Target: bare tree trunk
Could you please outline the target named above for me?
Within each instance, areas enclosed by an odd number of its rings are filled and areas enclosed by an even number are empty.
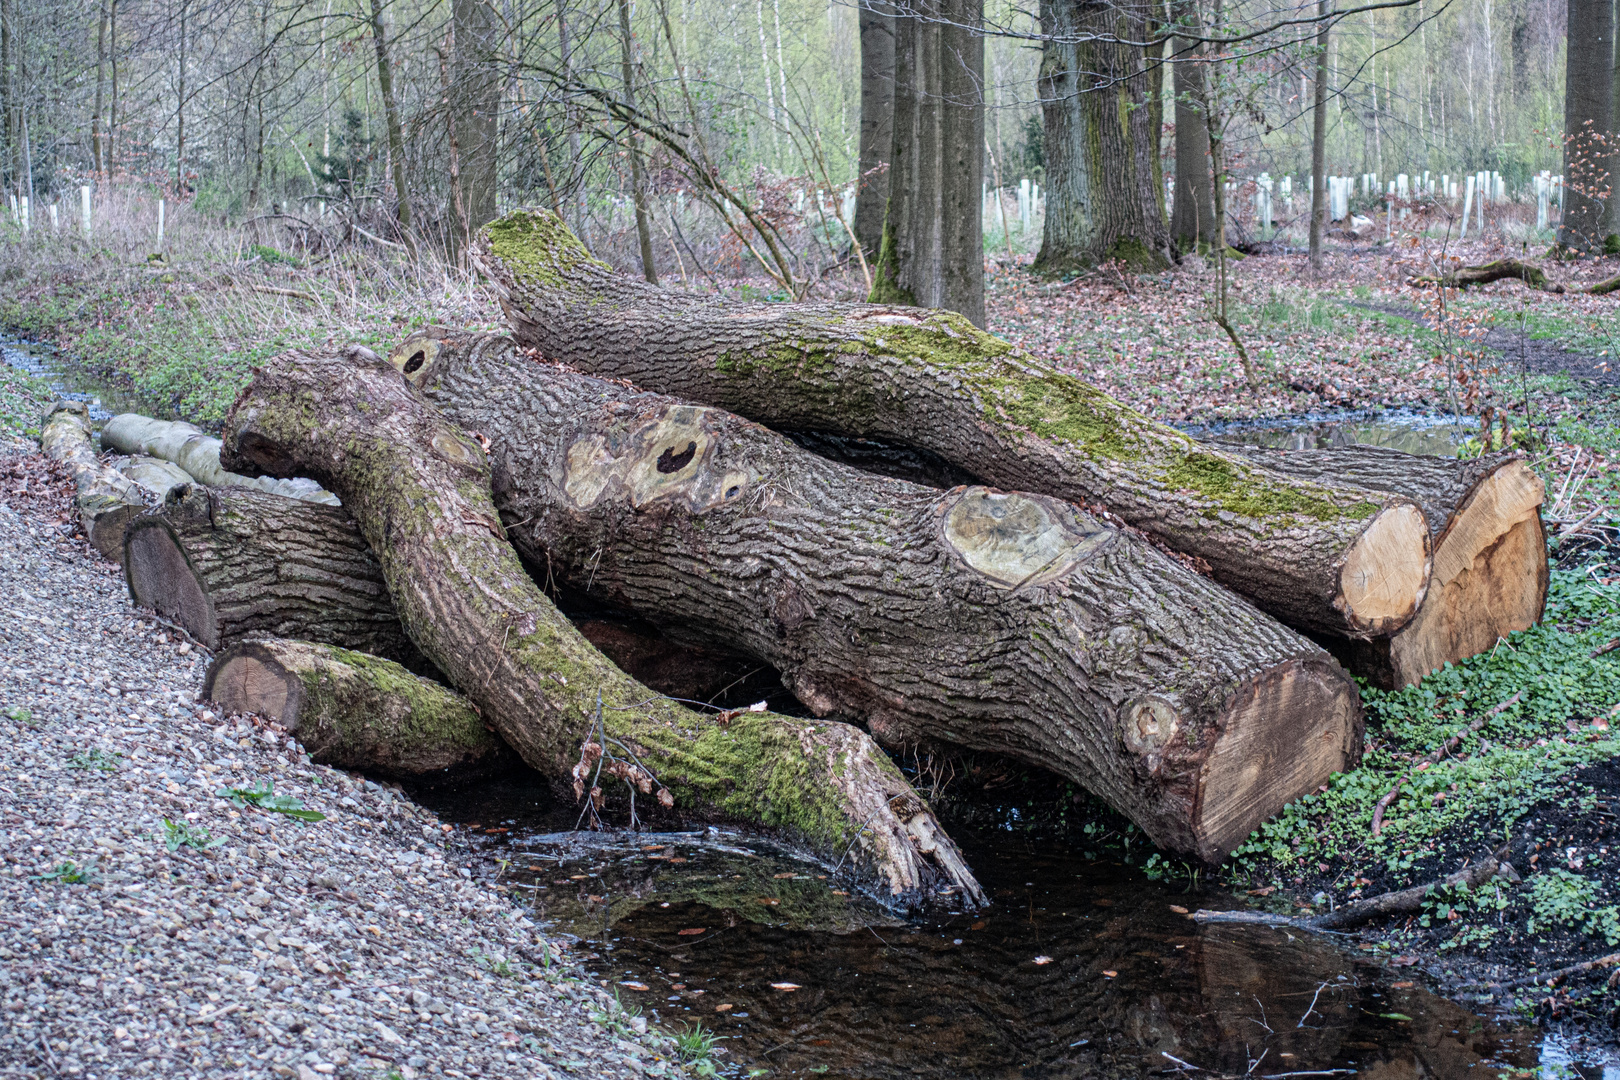
[[[460,168],[467,223],[463,243],[469,239],[472,231],[494,219],[498,212],[498,146],[501,85],[496,64],[498,24],[489,0],[452,0],[452,16],[454,43],[453,86],[451,104],[460,151]]]
[[[633,195],[637,231],[644,279],[655,286],[658,280],[647,202],[646,179],[639,136],[634,129],[626,129],[625,136],[631,166]],[[634,50],[628,0],[617,0],[621,44],[622,80],[626,107],[632,111],[636,109]]]
[[[958,311],[976,326],[984,326],[982,219],[981,212],[984,150],[982,0],[924,0],[920,7],[895,16],[895,104],[888,207],[874,275],[873,301],[910,305]]]
[[[179,35],[177,55],[176,146],[176,196],[183,199],[185,190],[185,122],[187,59],[189,0],[181,0],[179,11]]]
[[[624,781],[630,796],[659,794],[641,803],[642,814],[661,815],[660,804],[687,818],[743,821],[789,831],[832,861],[834,852],[846,852],[863,880],[881,885],[891,903],[921,906],[937,899],[943,883],[972,904],[983,899],[978,885],[928,807],[866,733],[846,725],[750,712],[724,719],[698,715],[630,680],[580,635],[531,580],[508,541],[490,496],[491,472],[480,445],[446,424],[388,364],[360,348],[343,355],[289,353],[266,362],[234,404],[224,427],[229,465],[278,475],[315,471],[338,493],[378,557],[397,611],[412,638],[528,764],[604,812],[612,783],[596,788],[597,766]]]
[[[1179,251],[1196,251],[1212,245],[1215,222],[1207,130],[1202,113],[1206,96],[1204,67],[1200,59],[1205,47],[1185,38],[1175,38],[1172,43],[1174,50],[1172,81],[1175,98],[1175,193],[1171,221],[1171,235]],[[1179,5],[1179,18],[1197,33],[1196,4],[1188,0]]]
[[[402,241],[410,251],[413,258],[418,254],[411,227],[410,193],[406,180],[404,142],[398,104],[395,96],[391,63],[383,12],[383,0],[371,0],[371,28],[377,60],[378,82],[383,104],[389,149],[391,175],[396,197],[396,217]]]
[[[1152,160],[1157,154],[1160,132],[1152,129],[1146,50],[1128,43],[1149,35],[1149,12],[1146,6],[1093,4],[1075,0],[1041,0],[1040,15],[1045,36],[1039,86],[1045,130],[1047,198],[1041,250],[1034,265],[1040,272],[1056,274],[1114,259],[1141,271],[1169,265],[1170,235],[1161,211],[1163,192],[1156,192]]]
[[[892,153],[895,99],[895,28],[893,10],[882,0],[863,0],[858,9],[859,20],[861,109],[857,190],[854,231],[869,263],[875,261],[881,244],[884,218],[889,199],[889,160]]]
[[[1615,14],[1613,0],[1567,0],[1568,29],[1565,104],[1565,204],[1557,243],[1570,252],[1602,254],[1605,236],[1606,204],[1615,199],[1618,179],[1613,175]]]
[[[1327,185],[1325,157],[1326,148],[1328,49],[1329,40],[1328,0],[1318,0],[1317,11],[1318,22],[1316,40],[1317,52],[1314,89],[1311,168],[1312,172],[1311,213],[1309,239],[1309,262],[1314,272],[1321,273],[1323,259],[1322,243],[1327,214]]]
[[[118,46],[117,23],[118,0],[108,0],[109,20],[109,53],[110,97],[105,145],[106,158],[104,171],[110,178],[113,170],[115,141],[119,117]]]
[[[521,356],[509,336],[428,332],[405,340],[391,357],[454,422],[490,435],[497,504],[520,551],[560,581],[694,641],[759,656],[819,715],[862,720],[882,743],[897,748],[938,741],[1007,754],[1080,783],[1122,811],[1167,851],[1216,863],[1262,821],[1358,758],[1361,739],[1359,699],[1349,679],[1317,647],[1148,545],[1054,499],[971,486],[942,491],[869,474],[816,456],[776,433],[727,413],[621,387]]]
[[[568,185],[575,219],[575,232],[588,249],[590,242],[587,232],[587,203],[581,173],[583,167],[578,126],[570,98],[566,98],[564,106],[564,122],[568,129],[568,141],[570,157]],[[567,14],[567,0],[556,0],[560,58],[564,77],[569,80],[573,79],[572,47]]]
[[[486,230],[475,247],[477,263],[504,294],[504,306],[518,340],[577,368],[734,411],[781,429],[884,439],[932,451],[990,483],[1081,502],[1101,502],[1120,517],[1209,562],[1217,579],[1293,625],[1363,638],[1391,633],[1415,614],[1428,578],[1427,529],[1415,504],[1354,488],[1305,484],[1266,472],[1131,411],[1101,392],[1036,360],[951,314],[838,303],[770,304],[691,298],[627,280],[588,256],[552,214],[536,211],[511,214]]]
[[[103,2],[99,7],[96,47],[97,60],[94,104],[91,125],[93,171],[101,171],[104,158],[104,135],[102,127],[105,103],[108,15],[107,3]]]

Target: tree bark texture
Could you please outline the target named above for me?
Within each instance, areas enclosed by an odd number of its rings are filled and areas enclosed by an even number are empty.
[[[961,891],[969,904],[983,898],[978,885],[927,806],[869,736],[850,726],[749,712],[724,720],[685,709],[628,678],[580,635],[526,574],[491,503],[489,467],[480,445],[445,423],[387,363],[357,347],[342,356],[289,353],[268,362],[235,402],[225,424],[227,465],[279,475],[310,470],[340,495],[378,559],[400,618],[419,649],[475,703],[485,718],[529,765],[601,806],[606,796],[586,766],[606,762],[605,746],[631,796],[659,788],[659,801],[685,816],[749,822],[794,833],[823,854],[845,853],[863,882],[880,882],[894,904],[921,904],[940,886]]]
[[[1568,0],[1565,90],[1564,151],[1565,200],[1558,241],[1563,248],[1576,253],[1602,254],[1606,232],[1606,204],[1614,199],[1616,189],[1614,99],[1616,19],[1612,0]]]
[[[491,437],[496,502],[520,551],[562,581],[702,644],[740,650],[767,660],[814,713],[861,720],[890,748],[940,741],[1010,755],[1080,783],[1126,814],[1163,849],[1216,863],[1267,817],[1359,759],[1360,704],[1352,683],[1324,651],[1147,544],[1055,499],[968,485],[944,491],[872,475],[813,455],[776,432],[724,412],[618,386],[528,358],[509,337],[435,332],[408,338],[392,355],[402,371],[420,353],[425,358],[411,374],[450,420]]]
[[[262,477],[249,477],[225,470],[218,464],[221,441],[184,422],[158,420],[136,414],[121,414],[108,421],[100,435],[103,447],[132,455],[146,455],[172,463],[197,482],[209,486],[246,486],[288,498],[335,505],[338,499],[311,481],[302,478],[286,480]]]
[[[466,202],[467,224],[471,232],[497,217],[497,167],[501,82],[497,64],[500,48],[499,29],[492,5],[481,0],[453,0],[454,51],[452,107],[456,112],[455,127],[460,144],[460,170]]]
[[[490,731],[464,697],[389,660],[321,643],[272,638],[238,642],[214,657],[203,680],[203,695],[228,711],[257,713],[279,723],[297,738],[315,762],[392,777],[426,781],[466,781],[517,765],[516,755]]]
[[[1467,461],[1407,454],[1386,448],[1357,446],[1316,451],[1233,448],[1269,471],[1330,483],[1346,483],[1410,497],[1422,508],[1430,527],[1433,558],[1430,584],[1416,617],[1389,637],[1349,642],[1345,655],[1352,669],[1384,689],[1413,685],[1435,669],[1490,649],[1505,635],[1528,628],[1541,618],[1550,581],[1545,536],[1540,514],[1545,488],[1518,452],[1505,452]]]
[[[881,0],[863,0],[858,9],[861,91],[859,146],[859,175],[853,229],[869,263],[875,260],[881,244],[884,218],[889,198],[889,161],[892,149],[895,96],[895,20],[893,9]]]
[[[419,671],[432,671],[404,633],[385,585],[380,566],[346,512],[340,508],[300,502],[249,488],[187,486],[173,490],[163,504],[132,522],[125,536],[124,564],[132,601],[177,623],[209,650],[226,649],[248,638],[271,636],[331,644],[399,661]]]
[[[949,313],[838,303],[770,304],[693,297],[646,287],[591,259],[553,214],[522,210],[488,228],[474,257],[500,291],[517,340],[580,370],[723,408],[780,429],[883,439],[932,451],[989,484],[1083,502],[1101,502],[1122,519],[1209,563],[1216,578],[1270,613],[1298,627],[1364,638],[1391,634],[1416,613],[1428,579],[1428,532],[1420,510],[1410,500],[1282,476],[1149,420],[1078,380],[1056,370]]]
[[[1328,49],[1330,26],[1328,19],[1329,0],[1318,0],[1315,72],[1313,91],[1311,179],[1311,214],[1309,232],[1309,262],[1314,271],[1321,272],[1323,257],[1322,241],[1327,219],[1327,185],[1325,155],[1326,142]]]
[[[1167,266],[1171,243],[1155,181],[1160,132],[1148,106],[1149,81],[1145,49],[1125,43],[1151,37],[1152,9],[1141,3],[1116,4],[1099,0],[1041,0],[1040,15],[1044,37],[1039,86],[1045,128],[1046,210],[1041,249],[1034,266],[1040,272],[1057,274],[1115,259],[1135,270]]]
[[[654,250],[652,244],[647,197],[647,184],[639,137],[634,130],[626,130],[624,137],[631,165],[632,191],[643,276],[648,283],[657,284],[658,280]],[[621,53],[621,72],[625,105],[633,113],[635,109],[635,71],[633,38],[630,19],[630,0],[617,0]]]
[[[976,326],[984,326],[982,207],[984,140],[982,0],[919,0],[891,19],[894,30],[894,108],[887,209],[874,274],[874,301],[945,309],[960,313]]]
[[[41,448],[46,456],[67,466],[75,484],[75,507],[81,527],[90,543],[102,556],[115,561],[122,560],[125,529],[135,517],[145,511],[151,500],[145,489],[101,460],[94,451],[88,409],[82,402],[58,401],[41,425]]]
[[[406,178],[403,134],[398,103],[395,97],[389,48],[383,14],[383,0],[370,0],[370,25],[376,57],[379,89],[384,109],[391,175],[396,197],[396,220],[400,229],[402,240],[414,255],[416,251],[414,238],[411,233],[410,195]]]
[[[1171,219],[1171,235],[1178,250],[1196,252],[1214,243],[1215,223],[1208,137],[1202,110],[1206,94],[1204,68],[1198,60],[1204,48],[1189,39],[1177,38],[1173,40],[1174,55],[1172,82],[1175,97],[1174,114],[1175,191]],[[1196,16],[1196,5],[1184,3],[1177,9],[1182,22],[1190,22]]]

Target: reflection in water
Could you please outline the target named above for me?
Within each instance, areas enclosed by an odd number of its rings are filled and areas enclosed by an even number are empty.
[[[552,932],[574,934],[593,974],[670,1031],[698,1021],[722,1036],[731,1076],[762,1067],[779,1076],[1053,1078],[1303,1074],[1396,1078],[1483,1076],[1536,1062],[1535,1030],[1474,1016],[1331,939],[1278,928],[1195,925],[1175,908],[1220,905],[1221,896],[1191,896],[1122,866],[1053,851],[1012,833],[953,830],[995,902],[987,912],[943,916],[924,923],[901,923],[860,897],[843,895],[825,869],[757,839],[713,829],[687,834],[526,834],[511,802],[492,803],[487,789],[477,806],[447,805],[447,797],[423,796],[449,820],[502,820],[511,832],[463,834],[493,862],[507,861],[506,880]]]
[[[1452,416],[1440,416],[1402,411],[1250,421],[1184,428],[1192,436],[1209,441],[1221,441],[1285,449],[1324,449],[1353,445],[1380,446],[1409,453],[1452,457],[1464,439],[1477,433],[1477,423]]]

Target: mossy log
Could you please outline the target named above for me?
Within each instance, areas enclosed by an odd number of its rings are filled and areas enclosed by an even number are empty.
[[[1357,690],[1338,664],[1313,643],[1129,533],[1121,532],[1056,499],[975,486],[940,490],[871,474],[811,454],[776,432],[725,412],[633,390],[528,358],[504,335],[413,335],[391,355],[449,419],[490,439],[497,507],[517,548],[559,581],[701,643],[742,650],[774,664],[791,690],[817,714],[862,720],[890,748],[941,741],[1006,754],[1079,782],[1121,810],[1167,851],[1217,862],[1269,816],[1359,760],[1362,728]]]
[[[311,481],[302,478],[284,479],[253,477],[231,472],[221,467],[219,457],[221,442],[193,425],[179,421],[165,421],[131,413],[117,415],[107,422],[101,433],[102,447],[133,455],[146,455],[172,463],[198,482],[211,487],[232,486],[250,487],[286,497],[318,503],[336,504],[336,498]]]
[[[151,498],[142,487],[101,460],[94,449],[88,410],[84,403],[58,400],[42,422],[40,439],[43,453],[66,466],[75,483],[75,509],[86,537],[101,555],[116,562],[122,558],[125,529],[129,522],[146,509]]]
[[[473,256],[496,286],[517,340],[580,370],[723,408],[779,429],[882,439],[931,451],[986,483],[1082,502],[1100,502],[1125,521],[1208,563],[1216,579],[1293,626],[1366,638],[1391,634],[1416,613],[1429,577],[1427,530],[1419,509],[1407,499],[1272,474],[1152,420],[949,313],[855,303],[752,303],[670,292],[626,278],[593,259],[552,213],[516,211],[481,232]]]
[[[1430,524],[1433,566],[1429,587],[1417,616],[1394,634],[1369,641],[1348,641],[1344,651],[1351,668],[1386,690],[1411,685],[1435,669],[1494,647],[1500,638],[1533,625],[1541,617],[1550,580],[1545,533],[1540,514],[1545,488],[1519,452],[1504,452],[1470,460],[1413,455],[1381,447],[1355,446],[1320,450],[1286,450],[1245,447],[1230,448],[1271,471],[1332,483],[1344,483],[1401,494],[1418,502]]]
[[[467,695],[513,750],[563,790],[574,788],[599,805],[609,797],[585,765],[604,763],[602,737],[632,800],[638,788],[687,818],[741,821],[788,831],[869,883],[880,882],[890,902],[906,906],[936,899],[942,887],[969,905],[983,898],[979,886],[927,805],[867,734],[847,725],[750,712],[724,718],[690,711],[634,682],[591,645],[532,582],[509,542],[490,497],[490,469],[477,442],[448,425],[387,363],[356,347],[343,355],[288,353],[268,361],[233,405],[225,423],[225,466],[273,476],[310,475],[339,496],[377,556],[399,617],[419,649]]]
[[[192,483],[173,489],[162,505],[133,520],[126,531],[124,565],[132,601],[179,624],[205,647],[215,651],[249,638],[271,636],[330,644],[399,661],[424,674],[431,670],[404,632],[384,582],[381,567],[347,513],[340,507],[295,500],[247,486],[209,487]]]
[[[490,731],[465,698],[384,658],[314,642],[264,638],[236,643],[213,658],[205,677],[202,693],[228,711],[257,713],[281,724],[297,738],[315,762],[419,781],[468,780],[517,765],[516,755]]]
[[[1543,269],[1516,259],[1506,258],[1478,266],[1460,266],[1444,274],[1413,277],[1408,283],[1414,286],[1431,286],[1442,283],[1449,287],[1466,288],[1470,286],[1487,284],[1499,280],[1519,280],[1531,288],[1562,294],[1565,290],[1562,285],[1550,282]]]

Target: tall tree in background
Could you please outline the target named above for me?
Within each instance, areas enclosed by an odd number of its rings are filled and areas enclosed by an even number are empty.
[[[371,0],[371,29],[376,53],[379,87],[382,98],[387,130],[391,172],[396,196],[396,219],[403,242],[415,253],[415,241],[411,234],[410,194],[406,181],[404,142],[398,103],[394,92],[393,77],[383,12],[383,0]]]
[[[646,179],[639,134],[631,128],[625,135],[632,173],[632,191],[640,253],[644,277],[649,283],[657,284],[658,278],[650,231],[650,222],[647,204]],[[636,113],[634,47],[628,0],[618,0],[623,92],[626,109],[631,114]]]
[[[1174,93],[1174,117],[1175,191],[1172,207],[1171,234],[1178,251],[1196,251],[1212,243],[1215,225],[1208,134],[1202,110],[1206,101],[1204,65],[1197,61],[1204,47],[1192,38],[1172,38],[1172,85]],[[1188,0],[1183,0],[1175,10],[1177,24],[1197,34],[1200,25],[1196,4]]]
[[[890,187],[888,164],[893,142],[895,30],[893,9],[881,0],[863,0],[858,9],[858,25],[860,56],[860,118],[858,164],[859,176],[853,230],[869,260],[875,258],[880,246]]]
[[[105,157],[104,148],[105,133],[103,128],[104,112],[106,101],[106,76],[109,11],[106,3],[101,3],[99,7],[96,53],[97,58],[94,102],[91,123],[92,154],[93,168],[100,172]]]
[[[1615,185],[1614,122],[1615,41],[1616,31],[1614,0],[1568,0],[1565,96],[1565,206],[1557,243],[1572,253],[1602,252]]]
[[[982,0],[916,0],[894,17],[895,61],[893,131],[889,176],[889,196],[874,278],[872,301],[954,310],[982,328],[985,321],[983,277],[982,197],[984,132]]]
[[[489,0],[452,0],[454,50],[452,110],[458,141],[460,180],[463,188],[468,235],[497,216],[498,141],[501,82],[497,63],[499,27]]]
[[[1043,52],[1039,88],[1043,111],[1047,188],[1044,233],[1035,269],[1048,274],[1090,267],[1106,259],[1116,259],[1133,268],[1148,269],[1167,266],[1172,242],[1164,218],[1159,149],[1161,108],[1154,75],[1163,66],[1139,45],[1158,32],[1157,0],[1040,0]]]
[[[1327,111],[1327,87],[1329,24],[1326,18],[1328,9],[1328,0],[1318,0],[1318,19],[1314,89],[1311,165],[1311,216],[1309,228],[1309,261],[1313,270],[1320,271],[1322,264],[1322,243],[1327,213],[1326,146]]]

